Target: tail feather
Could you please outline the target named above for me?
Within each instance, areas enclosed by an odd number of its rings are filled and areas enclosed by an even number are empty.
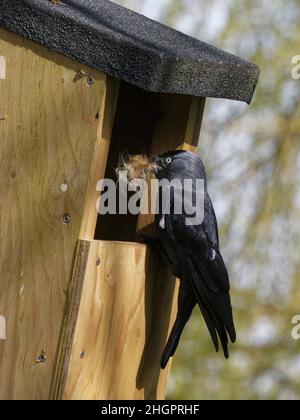
[[[192,254],[191,256],[192,261],[191,266],[194,266],[193,273],[195,286],[198,290],[197,291],[205,300],[208,304],[226,330],[233,344],[236,340],[236,333],[233,319],[231,301],[229,293],[229,281],[227,271],[221,255],[217,252],[215,261],[210,263],[207,267],[197,258],[193,258]]]
[[[166,367],[170,358],[174,355],[179,343],[181,335],[188,321],[197,302],[187,283],[181,280],[178,298],[178,311],[177,316],[165,349],[161,358],[161,366],[163,370]]]
[[[182,332],[186,323],[180,323],[177,319],[174,325],[171,333],[161,359],[161,369],[165,369],[168,363],[170,358],[174,356],[175,353],[179,343]]]
[[[205,322],[213,342],[216,352],[220,351],[219,350],[219,343],[218,339],[217,332],[214,320],[209,310],[202,303],[200,299],[198,301],[198,305],[200,309]]]
[[[229,293],[225,294],[218,292],[213,292],[206,286],[206,282],[199,275],[198,271],[189,266],[191,275],[189,278],[190,285],[194,293],[203,316],[217,351],[216,341],[217,341],[216,335],[218,335],[221,342],[225,358],[229,358],[228,343],[228,335],[234,343],[236,339],[236,334],[233,319]]]
[[[225,358],[229,359],[229,353],[228,349],[229,337],[233,343],[236,341],[236,333],[233,319],[231,302],[229,293],[229,289],[223,288],[217,290],[220,279],[216,279],[210,270],[201,270],[201,264],[196,265],[192,259],[187,256],[182,265],[184,269],[179,294],[177,317],[161,359],[161,366],[163,370],[166,367],[170,358],[174,355],[179,343],[181,335],[186,324],[190,317],[196,303],[198,304],[214,345],[217,352],[219,351],[219,340],[220,340]],[[225,286],[226,280],[222,285]]]
[[[227,359],[229,358],[228,343],[228,337],[224,326],[207,300],[199,297],[198,302],[200,309],[212,339],[216,350],[218,353],[219,348],[218,335],[221,342],[225,358]],[[202,303],[203,300],[205,304]]]
[[[213,293],[208,290],[204,287],[200,286],[202,294],[207,302],[207,303],[213,312],[216,318],[223,327],[226,334],[228,334],[232,343],[236,343],[236,332],[232,314],[232,309],[231,302],[229,294]]]

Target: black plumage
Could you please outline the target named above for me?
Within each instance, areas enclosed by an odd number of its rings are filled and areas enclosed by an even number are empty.
[[[170,214],[164,214],[161,204],[156,218],[156,227],[158,235],[157,239],[143,237],[144,241],[153,245],[171,267],[173,272],[180,280],[180,287],[178,301],[178,311],[176,320],[161,359],[161,367],[165,368],[170,358],[175,354],[182,332],[192,313],[194,307],[198,304],[216,349],[218,352],[220,339],[225,357],[229,358],[228,345],[228,336],[232,342],[236,342],[236,335],[232,311],[228,273],[219,249],[219,239],[217,222],[213,206],[207,190],[207,185],[205,169],[203,162],[196,154],[185,151],[177,151],[164,154],[155,159],[156,171],[156,176],[159,180],[166,179],[170,181],[180,179],[183,184],[184,179],[194,180],[199,179],[204,179],[204,219],[200,225],[186,225],[186,214],[174,214],[174,199],[176,193],[171,187],[170,192]],[[196,201],[195,184],[193,184],[192,197]],[[160,196],[164,194],[164,190],[160,187]]]

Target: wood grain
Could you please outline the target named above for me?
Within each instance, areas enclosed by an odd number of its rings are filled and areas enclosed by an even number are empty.
[[[0,54],[6,58],[6,80],[0,80],[0,109],[5,112],[6,120],[0,120],[0,237],[0,314],[6,317],[7,339],[0,342],[0,399],[49,399],[60,332],[66,304],[66,291],[71,277],[74,253],[80,230],[91,164],[96,140],[101,138],[102,119],[96,119],[97,114],[102,115],[106,85],[106,76],[59,55],[49,51],[40,46],[1,29],[0,34]],[[95,82],[89,87],[85,78],[75,77],[79,69],[92,74]],[[46,362],[36,363],[43,351],[46,355]]]
[[[67,294],[67,298],[65,314],[60,341],[54,378],[54,382],[51,393],[51,399],[60,399],[62,390],[66,380],[66,376],[68,372],[70,358],[78,315],[79,307],[81,299],[83,285],[86,269],[87,260],[90,247],[90,242],[81,240],[78,242],[72,277]]]
[[[118,242],[91,241],[86,263],[78,258],[77,263],[86,266],[78,315],[67,374],[64,378],[60,377],[55,397],[69,400],[84,399],[161,399],[165,397],[168,371],[160,371],[159,362],[168,333],[172,306],[172,298],[174,290],[174,283],[166,272],[160,270],[156,255],[151,253],[144,245]],[[75,266],[73,283],[82,284],[81,269]],[[70,323],[66,324],[64,333],[66,337],[74,328],[74,319],[70,319]],[[67,354],[60,354],[64,360]]]
[[[111,143],[111,138],[115,119],[115,115],[119,91],[119,81],[108,76],[105,88],[105,93],[103,96],[102,111],[99,115],[100,122],[94,151],[86,197],[80,233],[80,239],[92,240],[95,236],[95,231],[98,215],[96,208],[96,204],[99,194],[96,189],[98,181],[104,178],[106,170],[108,155]]]

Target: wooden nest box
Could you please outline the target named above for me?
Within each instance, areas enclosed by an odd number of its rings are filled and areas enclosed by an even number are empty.
[[[169,273],[161,268],[157,256],[144,246],[135,242],[137,231],[146,228],[154,220],[149,216],[98,216],[95,205],[99,195],[95,188],[100,179],[113,177],[121,152],[150,155],[177,148],[196,150],[206,97],[228,98],[250,103],[259,74],[257,67],[243,60],[116,5],[106,0],[65,0],[57,3],[46,0],[2,0],[0,15],[0,203],[0,399],[152,399],[165,397],[168,371],[160,371],[159,362],[176,308],[176,283]]]

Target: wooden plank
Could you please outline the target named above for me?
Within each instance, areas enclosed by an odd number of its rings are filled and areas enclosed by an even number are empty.
[[[160,100],[161,111],[163,115],[156,127],[153,139],[151,153],[154,154],[159,154],[171,150],[183,148],[191,148],[191,146],[196,150],[199,140],[202,118],[205,102],[205,98],[198,98],[182,95],[178,95],[162,94]]]
[[[92,162],[83,215],[80,234],[80,239],[92,240],[95,236],[95,231],[98,215],[96,208],[96,203],[100,193],[96,191],[96,186],[98,181],[104,178],[111,140],[119,91],[119,81],[108,76],[106,86],[106,92],[103,97],[102,112],[99,116],[100,120],[99,129]]]
[[[65,325],[64,336],[75,328],[74,339],[66,378],[58,378],[59,383],[56,387],[55,397],[66,399],[164,399],[166,391],[166,379],[168,371],[160,371],[159,362],[167,336],[174,289],[174,284],[167,273],[160,271],[156,255],[152,254],[144,245],[118,242],[91,241],[87,261],[76,260],[86,267],[77,321],[74,328],[75,318],[69,318],[69,323]],[[82,284],[81,268],[74,268],[74,283]],[[62,359],[69,358],[61,352]]]
[[[5,111],[6,119],[0,121],[0,178],[0,237],[0,314],[6,317],[7,339],[0,342],[0,399],[49,399],[60,333],[66,302],[66,294],[71,276],[74,253],[80,230],[91,164],[96,140],[100,138],[102,119],[95,118],[103,113],[103,98],[106,93],[106,76],[59,55],[45,49],[41,46],[0,29],[0,55],[6,59],[6,80],[0,80],[0,102]],[[85,77],[76,77],[78,70],[93,74],[94,85],[88,85]]]
[[[197,153],[198,149],[199,140],[203,117],[205,108],[206,98],[200,98],[192,97],[189,111],[189,115],[188,120],[184,138],[182,146],[179,146],[184,150],[188,150]]]
[[[80,240],[78,243],[75,260],[72,278],[68,289],[64,323],[63,322],[62,332],[58,354],[58,358],[54,378],[55,378],[51,394],[51,399],[59,399],[64,385],[66,381],[66,376],[68,371],[69,363],[76,325],[81,297],[89,249],[90,249],[90,242]]]

